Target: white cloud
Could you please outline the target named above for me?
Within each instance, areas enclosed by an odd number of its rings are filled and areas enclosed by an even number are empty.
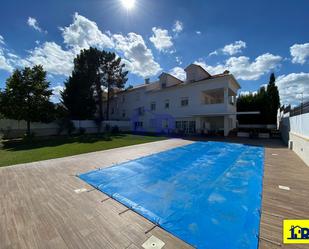
[[[170,74],[177,78],[181,80],[185,80],[186,78],[186,74],[183,68],[179,67],[175,67],[169,71],[169,75]]]
[[[61,96],[61,92],[64,90],[64,86],[58,85],[56,86],[55,86],[51,88],[53,95],[51,97],[51,101],[55,103],[59,103],[60,101]]]
[[[295,63],[304,64],[309,57],[309,43],[304,43],[306,44],[294,44],[294,45],[290,47],[290,53],[292,57],[292,62]]]
[[[246,43],[244,41],[238,40],[240,41],[236,41],[233,43],[229,44],[225,46],[224,47],[222,50],[223,53],[230,55],[234,55],[243,51],[241,50],[244,48],[246,48]]]
[[[241,96],[246,96],[252,94],[252,95],[256,95],[257,93],[257,91],[242,91],[238,94]]]
[[[20,62],[22,64],[35,65],[39,64],[43,66],[45,70],[52,74],[69,76],[71,74],[73,67],[73,60],[75,56],[74,52],[71,50],[63,50],[59,45],[54,42],[46,42],[40,46],[34,48],[33,50],[29,51],[29,56],[24,59],[24,60]]]
[[[202,32],[200,31],[196,31],[197,36],[198,35],[201,35]]]
[[[176,21],[174,25],[172,30],[174,31],[172,32],[179,33],[183,30],[183,23],[181,21],[177,20]]]
[[[182,58],[180,56],[176,56],[175,59],[178,65],[180,65],[184,62],[182,62]]]
[[[287,75],[283,75],[279,76],[276,80],[276,84],[278,87],[281,103],[282,104],[289,105],[287,104],[295,105],[300,104],[302,100],[305,101],[309,101],[309,73],[306,73],[302,72],[300,73],[292,73]]]
[[[279,66],[281,61],[282,61],[282,57],[268,53],[266,53],[259,56],[252,62],[250,62],[250,58],[245,56],[235,57],[231,57],[226,60],[224,64],[218,64],[215,66],[207,65],[204,60],[199,60],[195,62],[195,63],[200,65],[211,74],[216,74],[224,72],[225,70],[229,70],[237,79],[248,80],[257,80],[263,75],[269,72]]]
[[[47,31],[43,31],[41,27],[40,27],[38,22],[35,18],[31,17],[28,17],[27,24],[31,27],[40,32],[44,32],[47,33]]]
[[[62,35],[64,39],[64,42],[68,47],[79,51],[79,50],[93,46],[103,49],[104,48],[112,48],[114,44],[111,39],[108,35],[102,33],[99,29],[96,23],[77,13],[75,13],[73,19],[73,23],[68,26],[69,27],[60,28],[62,31]]]
[[[3,46],[5,45],[4,39],[3,36],[0,35],[0,70],[4,70],[10,72],[14,69],[13,68],[10,62],[10,61],[5,54],[5,50]]]
[[[125,58],[124,61],[128,70],[129,70],[133,73],[138,75],[142,77],[148,77],[156,75],[161,69],[160,65],[155,61],[152,53],[150,49],[146,46],[145,42],[141,36],[135,33],[130,33],[126,36],[119,34],[113,35],[113,40],[115,44],[115,49],[123,53]]]
[[[210,53],[209,54],[208,56],[217,55],[218,55],[218,51],[216,50]]]
[[[246,43],[244,41],[238,40],[240,41],[236,41],[230,44],[226,45],[222,48],[216,50],[210,53],[208,56],[216,55],[221,54],[230,55],[234,55],[242,52],[242,49],[246,48]]]
[[[115,52],[123,55],[123,61],[126,65],[127,69],[134,74],[144,77],[150,77],[155,75],[161,71],[161,67],[154,59],[152,52],[147,46],[142,36],[134,33],[130,33],[126,35],[116,34],[113,35],[111,32],[102,33],[99,29],[96,23],[76,13],[75,13],[72,24],[66,27],[60,28],[66,48],[62,48],[62,46],[54,42],[36,43],[35,47],[27,52],[29,53],[24,59],[12,53],[5,53],[1,46],[0,47],[0,68],[8,71],[12,71],[14,67],[32,66],[36,64],[41,64],[50,75],[60,75],[69,76],[73,68],[73,61],[75,57],[80,51],[80,49],[87,48],[94,46],[100,49],[108,48],[112,48]],[[0,38],[0,45],[5,44],[2,35]]]
[[[5,45],[4,39],[3,36],[0,35],[0,43],[1,45]]]
[[[153,34],[149,39],[159,51],[166,51],[173,46],[172,37],[168,34],[168,30],[167,30],[154,27],[152,28]]]
[[[4,70],[10,72],[14,69],[13,68],[10,64],[6,57],[5,57],[3,52],[1,48],[0,49],[0,70]]]

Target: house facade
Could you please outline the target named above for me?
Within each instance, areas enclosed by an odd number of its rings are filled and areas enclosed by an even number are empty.
[[[160,132],[190,134],[197,133],[201,134],[218,133],[228,135],[229,131],[236,127],[236,100],[237,92],[240,86],[232,74],[227,71],[221,74],[211,75],[199,65],[191,64],[185,70],[187,78],[183,81],[167,73],[161,73],[158,81],[149,83],[146,79],[145,83],[126,90],[117,92],[110,101],[109,120],[130,121],[133,131]]]

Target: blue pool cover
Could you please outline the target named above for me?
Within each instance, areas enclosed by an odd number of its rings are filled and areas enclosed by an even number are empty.
[[[179,238],[197,248],[218,249],[257,249],[259,228],[262,187],[264,151],[263,147],[257,147],[240,144],[217,142],[197,142],[192,144],[137,159],[111,167],[93,171],[79,175],[81,179],[130,208]]]

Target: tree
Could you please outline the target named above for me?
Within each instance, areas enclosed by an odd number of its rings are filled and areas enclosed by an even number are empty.
[[[124,86],[128,79],[126,77],[128,73],[128,71],[124,71],[125,64],[121,63],[121,59],[120,57],[116,58],[116,54],[114,53],[102,51],[102,60],[100,68],[102,77],[101,83],[107,90],[106,111],[106,120],[110,119],[109,118],[109,104],[111,97],[112,92],[115,87],[122,89],[124,88]],[[101,99],[99,101],[100,105],[102,105],[102,95],[100,95]],[[102,106],[101,109],[102,111]]]
[[[111,52],[102,51],[102,59],[100,65],[100,73],[101,79],[95,83],[97,83],[96,88],[98,89],[102,89],[101,84],[107,89],[106,112],[106,120],[110,119],[109,118],[109,108],[110,100],[112,92],[115,87],[120,89],[124,88],[124,86],[127,80],[126,75],[127,77],[128,71],[124,71],[125,66],[121,61],[120,57],[117,58],[115,53]],[[101,116],[102,114],[102,91],[99,98],[99,110]]]
[[[246,124],[276,124],[277,116],[277,111],[280,106],[279,93],[276,85],[275,84],[275,76],[273,73],[270,75],[270,79],[266,89],[263,85],[256,94],[243,95],[238,97],[237,102],[237,111],[241,112],[246,111],[260,111],[260,115],[238,115],[237,118],[239,123]]]
[[[3,106],[1,105],[3,93],[1,92],[1,88],[0,90],[0,119],[4,119],[3,111],[2,110]]]
[[[49,122],[53,120],[54,116],[54,104],[50,100],[53,91],[49,89],[50,84],[46,79],[46,73],[41,65],[37,65],[32,68],[28,67],[24,68],[22,71],[16,69],[13,73],[7,80],[5,89],[1,96],[0,101],[1,111],[6,118],[20,120],[25,120],[27,123],[27,134],[30,135],[30,126],[31,122]]]
[[[269,82],[267,86],[267,93],[269,105],[268,122],[271,124],[276,124],[277,120],[277,113],[278,109],[280,106],[280,101],[279,92],[277,87],[275,84],[275,76],[273,72],[270,76]]]
[[[123,70],[124,66],[121,62],[121,57],[116,58],[115,53],[103,51],[90,47],[89,49],[85,49],[74,59],[74,69],[71,76],[65,84],[65,88],[61,95],[63,104],[68,110],[69,114],[72,119],[91,119],[93,118],[97,108],[98,108],[98,120],[99,124],[103,119],[103,88],[107,88],[107,112],[106,119],[108,119],[109,107],[109,103],[111,96],[112,90],[114,87],[123,88],[125,83],[127,80],[126,76],[128,72]]]
[[[100,63],[101,51],[94,48],[91,48],[82,50],[80,54],[74,59],[74,68],[72,74],[66,82],[64,90],[61,94],[61,101],[68,111],[70,118],[79,120],[92,119],[96,111],[96,108],[94,96],[94,86],[99,77],[98,70]]]

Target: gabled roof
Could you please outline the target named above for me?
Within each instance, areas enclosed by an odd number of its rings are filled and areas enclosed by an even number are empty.
[[[162,76],[163,77],[166,76],[171,77],[177,80],[178,81],[180,82],[178,83],[182,83],[183,81],[168,73],[165,72],[161,73],[161,75],[159,77],[160,80]]]
[[[209,76],[211,76],[211,74],[206,71],[203,67],[197,64],[192,63],[184,69],[187,73],[187,70],[193,67],[199,68],[200,69],[204,72]]]
[[[223,73],[217,74],[212,75],[205,70],[202,66],[192,63],[184,69],[186,71],[191,68],[194,67],[198,68],[198,69],[203,71],[203,72],[208,76],[204,78],[196,81],[194,82],[199,82],[201,81],[213,79],[217,78],[226,77],[228,76],[231,77],[233,82],[240,88],[242,88],[241,87],[233,75],[234,74],[231,74],[227,71]],[[121,91],[120,92],[128,91],[132,91],[143,88],[148,87],[150,88],[149,91],[155,90],[159,87],[159,82],[160,81],[155,81],[148,84],[145,84],[145,83],[133,86],[132,88]],[[169,87],[173,87],[179,85],[185,84],[184,81],[183,81],[172,75],[168,73],[164,72],[160,74],[159,79],[160,79],[165,76],[166,77],[170,77],[174,79],[180,83],[178,84],[176,84]],[[158,85],[158,86],[154,86],[157,85]]]

